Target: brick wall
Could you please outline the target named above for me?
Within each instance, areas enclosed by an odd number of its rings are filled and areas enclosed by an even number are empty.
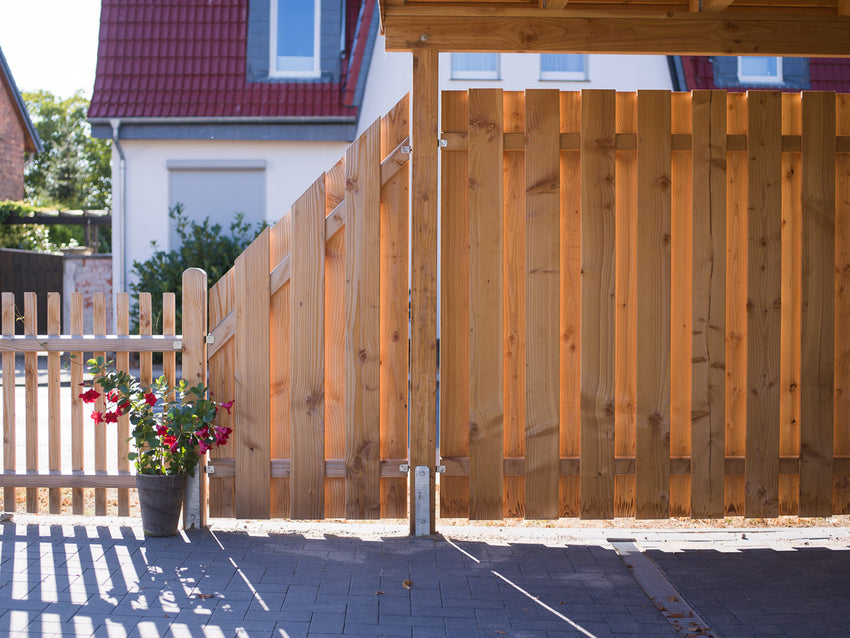
[[[93,293],[102,292],[106,294],[107,332],[111,334],[114,330],[113,319],[112,280],[112,260],[111,255],[92,255],[70,254],[65,253],[64,258],[63,325],[70,328],[70,306],[71,292],[82,292],[84,305],[84,334],[92,334]]]
[[[15,200],[24,199],[24,133],[18,117],[16,105],[8,89],[4,83],[0,83],[0,200],[8,199]]]

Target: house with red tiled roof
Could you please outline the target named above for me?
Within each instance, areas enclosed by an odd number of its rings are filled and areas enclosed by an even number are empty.
[[[850,60],[841,58],[746,57],[730,57],[671,56],[675,90],[720,89],[731,91],[744,91],[754,89],[774,89],[788,92],[808,90],[850,92]]]
[[[125,290],[133,262],[148,258],[153,240],[163,249],[174,248],[178,238],[167,213],[178,202],[191,219],[209,218],[226,228],[237,210],[250,222],[277,220],[322,171],[333,165],[356,135],[393,106],[411,87],[411,54],[385,52],[375,0],[102,0],[97,71],[89,115],[94,136],[113,139],[113,277],[116,291]],[[447,53],[440,56],[441,89],[500,88],[507,90],[609,88],[622,90],[673,88],[666,56],[634,56]]]
[[[0,200],[21,200],[24,196],[24,172],[27,156],[40,152],[43,148],[40,139],[27,111],[26,106],[16,85],[10,69],[0,48]]]

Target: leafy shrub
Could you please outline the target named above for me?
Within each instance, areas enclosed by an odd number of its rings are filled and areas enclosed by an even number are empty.
[[[220,224],[211,224],[208,216],[201,222],[189,220],[184,213],[182,203],[169,210],[169,217],[175,221],[177,233],[181,240],[181,246],[169,252],[158,250],[156,242],[151,242],[155,252],[144,262],[133,261],[132,272],[137,280],[128,286],[134,294],[132,312],[134,331],[138,331],[138,293],[150,292],[152,296],[152,324],[154,333],[160,332],[162,317],[162,292],[174,292],[177,298],[176,309],[176,331],[180,335],[182,323],[181,300],[182,290],[182,277],[184,270],[192,267],[201,268],[207,273],[209,286],[216,283],[233,265],[235,260],[265,227],[266,223],[259,223],[255,227],[244,221],[244,213],[237,213],[229,228],[229,232],[223,232]]]

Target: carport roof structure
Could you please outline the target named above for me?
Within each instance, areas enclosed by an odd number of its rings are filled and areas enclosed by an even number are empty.
[[[416,48],[430,48],[442,51],[512,51],[710,55],[850,56],[850,0],[606,0],[593,2],[578,0],[475,1],[470,0],[379,0],[387,50],[410,50]]]

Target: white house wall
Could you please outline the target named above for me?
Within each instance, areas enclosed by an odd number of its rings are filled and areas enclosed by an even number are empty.
[[[122,140],[126,161],[126,215],[125,254],[126,282],[131,282],[131,269],[134,261],[145,261],[152,253],[151,242],[156,241],[160,249],[170,250],[168,209],[170,201],[168,164],[199,162],[209,164],[219,161],[223,164],[254,160],[265,160],[265,181],[266,221],[273,223],[287,211],[294,200],[303,193],[318,176],[344,155],[347,142],[271,142],[167,140]],[[113,148],[113,171],[117,176],[119,161],[117,151]],[[119,237],[113,237],[113,247],[118,246]],[[113,272],[114,281],[120,281],[119,273]],[[120,260],[116,258],[114,268],[120,268]],[[186,213],[192,218],[193,210]]]

